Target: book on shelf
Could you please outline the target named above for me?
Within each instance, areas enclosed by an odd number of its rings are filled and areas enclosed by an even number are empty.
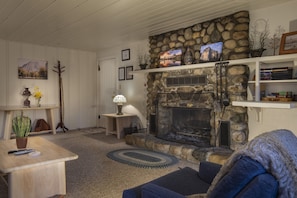
[[[260,70],[260,79],[263,80],[279,80],[292,79],[292,74],[293,68],[289,67],[283,67],[279,68],[264,68]]]

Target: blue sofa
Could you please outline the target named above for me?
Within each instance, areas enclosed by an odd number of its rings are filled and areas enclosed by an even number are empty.
[[[187,167],[176,171],[154,180],[150,182],[124,191],[123,194],[123,198],[184,198],[187,196],[198,194],[206,194],[214,178],[221,168],[221,165],[208,162],[201,162],[200,165],[199,172]],[[258,162],[246,156],[243,156],[234,164],[232,168],[216,185],[210,194],[206,195],[210,198],[218,198],[216,197],[225,198],[238,197],[250,198],[261,197],[270,198],[277,197],[278,187],[278,183],[274,177],[266,171],[264,167]]]
[[[149,187],[152,187],[156,193],[162,193],[166,191],[167,197],[176,197],[180,196],[200,193],[206,193],[213,179],[221,168],[221,165],[208,162],[200,162],[200,171],[198,172],[190,167],[186,167],[168,174],[162,177],[156,179],[146,184],[143,184],[133,188],[129,189],[123,191],[123,198],[141,198],[143,194],[148,194],[142,189],[148,190]],[[155,184],[152,186],[149,184]]]
[[[254,198],[293,197],[297,197],[297,142],[297,137],[291,131],[284,129],[279,129],[274,131],[264,133],[251,140],[244,146],[233,153],[223,166],[209,162],[201,162],[200,167],[198,172],[188,167],[173,172],[149,182],[130,189],[124,190],[122,196],[124,198],[177,198],[186,197],[229,198]]]

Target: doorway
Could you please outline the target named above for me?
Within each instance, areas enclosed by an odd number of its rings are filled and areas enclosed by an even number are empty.
[[[113,96],[115,95],[116,87],[116,76],[117,72],[116,67],[116,59],[114,58],[110,58],[112,59],[108,59],[102,60],[98,62],[97,83],[97,113],[98,117],[97,122],[97,127],[104,127],[105,129],[105,118],[101,115],[108,113],[115,112],[115,106],[113,102],[112,101]]]

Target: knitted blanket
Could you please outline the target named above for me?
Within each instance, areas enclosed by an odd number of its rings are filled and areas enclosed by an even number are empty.
[[[292,198],[297,196],[297,137],[289,130],[282,129],[264,133],[258,136],[249,142],[242,148],[234,152],[221,169],[214,179],[209,189],[207,194],[211,194],[210,193],[218,182],[232,167],[235,162],[242,156],[248,156],[262,164],[264,168],[276,178],[279,183],[278,197],[283,198],[288,197]]]

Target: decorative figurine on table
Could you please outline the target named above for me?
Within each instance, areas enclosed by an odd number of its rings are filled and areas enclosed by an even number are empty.
[[[31,95],[31,91],[30,93],[29,88],[25,88],[25,89],[22,94],[24,97],[25,95],[24,106],[25,107],[30,107],[30,102],[29,98]]]

